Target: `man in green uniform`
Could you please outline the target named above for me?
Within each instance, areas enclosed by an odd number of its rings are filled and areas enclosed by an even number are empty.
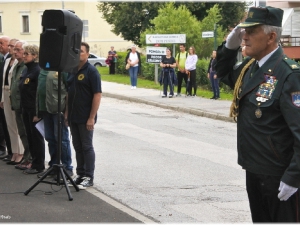
[[[217,58],[216,71],[222,82],[227,84],[234,89],[234,98],[230,113],[237,121],[237,136],[238,162],[246,172],[246,185],[253,222],[299,222],[299,210],[300,162],[300,74],[299,65],[285,56],[282,49],[279,45],[282,29],[283,10],[277,8],[269,7],[257,8],[252,6],[249,10],[247,19],[230,32],[226,41],[217,49]],[[243,38],[245,45],[245,52],[247,57],[239,67],[235,67],[236,57]]]

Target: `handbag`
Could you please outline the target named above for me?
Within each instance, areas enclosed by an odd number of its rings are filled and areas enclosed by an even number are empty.
[[[125,69],[128,70],[129,70],[130,67],[130,63],[127,63]]]

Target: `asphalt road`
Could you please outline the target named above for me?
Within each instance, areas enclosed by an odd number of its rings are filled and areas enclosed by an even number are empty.
[[[245,172],[237,165],[236,140],[236,124],[192,115],[167,109],[108,98],[104,97],[98,115],[98,121],[95,128],[94,138],[96,157],[95,188],[135,210],[162,223],[183,223],[187,222],[206,223],[238,223],[251,222],[247,196],[245,189]]]

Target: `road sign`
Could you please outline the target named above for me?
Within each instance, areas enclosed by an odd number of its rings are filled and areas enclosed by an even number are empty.
[[[207,32],[202,32],[202,38],[209,38],[214,37],[214,31],[205,31]]]
[[[147,47],[146,50],[146,57],[147,61],[145,62],[149,63],[153,63],[158,64],[161,62],[162,58],[162,57],[166,55],[166,47]]]
[[[146,34],[146,44],[150,44],[163,43],[168,43],[172,44],[179,43],[186,43],[186,34],[151,34]]]

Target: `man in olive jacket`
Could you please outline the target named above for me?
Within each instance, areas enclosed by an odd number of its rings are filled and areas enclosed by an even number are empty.
[[[15,112],[17,126],[19,135],[21,140],[24,147],[24,151],[23,160],[21,164],[14,166],[18,169],[25,170],[30,168],[31,164],[31,156],[28,143],[27,136],[22,118],[22,113],[20,107],[20,98],[19,83],[22,72],[26,67],[23,60],[23,55],[24,51],[22,46],[25,44],[25,41],[19,41],[15,42],[14,53],[18,62],[19,63],[15,66],[12,74],[10,90],[10,97],[12,110],[16,111]]]
[[[237,136],[238,162],[246,172],[246,185],[253,222],[299,222],[299,210],[300,162],[300,72],[298,64],[284,55],[279,43],[282,30],[281,26],[283,13],[281,9],[269,7],[261,8],[251,7],[247,19],[231,31],[223,45],[218,48],[216,69],[221,81],[234,88],[234,98],[230,115],[237,119]],[[245,41],[245,52],[248,57],[238,68],[234,67],[242,39]]]

